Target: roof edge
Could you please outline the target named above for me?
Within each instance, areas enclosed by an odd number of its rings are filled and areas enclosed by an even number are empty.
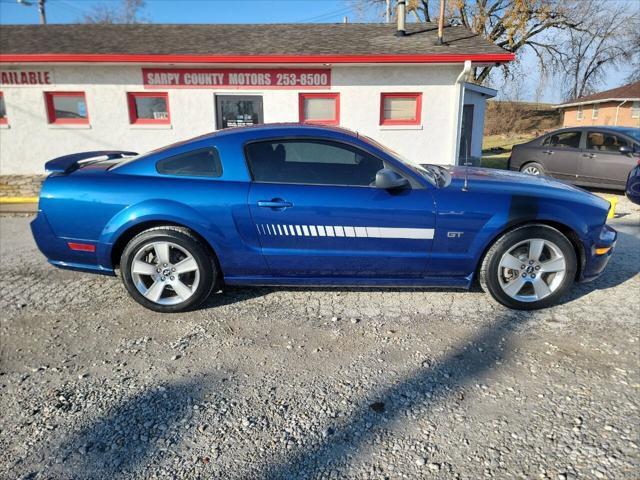
[[[384,64],[407,63],[425,64],[432,63],[461,63],[467,60],[484,63],[505,63],[513,60],[516,56],[511,53],[471,54],[379,55],[185,55],[121,54],[65,54],[43,53],[41,54],[0,54],[0,64],[5,63],[147,63],[210,64],[214,63],[223,64],[249,63],[254,64],[271,64],[275,63],[308,64],[326,63],[335,64],[360,63],[379,63]]]
[[[486,96],[490,98],[496,97],[498,93],[498,90],[488,87],[468,82],[465,82],[465,89],[467,89]]]
[[[563,108],[575,106],[595,104],[596,103],[619,102],[636,101],[640,101],[640,97],[612,97],[610,98],[601,99],[595,100],[587,100],[580,102],[563,103],[563,104],[554,105],[554,108]]]

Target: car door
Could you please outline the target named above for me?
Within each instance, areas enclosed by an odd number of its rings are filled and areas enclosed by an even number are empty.
[[[618,149],[622,146],[632,146],[631,142],[621,136],[602,130],[588,130],[586,134],[586,143],[581,155],[578,182],[587,184],[620,187],[625,185],[629,173],[638,160],[630,155],[621,153]]]
[[[273,275],[284,277],[420,277],[425,275],[433,241],[435,216],[433,198],[430,190],[415,181],[413,187],[396,190],[385,190],[374,187],[376,174],[386,163],[373,153],[346,143],[316,138],[262,140],[248,144],[245,149],[253,180],[249,195],[250,212],[260,239],[263,254]]]
[[[542,149],[539,150],[539,161],[543,166],[547,174],[557,178],[574,181],[578,173],[580,155],[581,153],[580,149],[581,131],[576,130],[574,131],[564,131],[553,133],[546,138],[542,144]]]

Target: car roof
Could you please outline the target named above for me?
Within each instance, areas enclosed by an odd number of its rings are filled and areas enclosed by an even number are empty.
[[[232,127],[205,134],[185,141],[187,142],[212,138],[217,138],[229,136],[253,134],[259,137],[266,133],[267,135],[290,134],[292,130],[298,131],[302,134],[307,134],[311,135],[321,133],[339,133],[357,137],[358,132],[342,127],[320,125],[301,123],[290,123],[269,123],[252,125],[248,126]]]
[[[545,136],[568,131],[581,131],[590,130],[588,131],[597,130],[610,131],[628,135],[629,130],[636,130],[640,131],[640,128],[633,127],[613,126],[608,126],[593,125],[587,126],[566,127],[548,132],[541,136]]]

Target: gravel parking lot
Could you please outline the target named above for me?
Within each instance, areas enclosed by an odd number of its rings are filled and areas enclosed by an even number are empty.
[[[63,271],[49,266],[31,241],[27,216],[0,217],[0,309],[1,313],[0,424],[0,477],[9,479],[166,478],[260,479],[265,478],[435,478],[449,479],[518,478],[529,479],[636,478],[640,477],[639,426],[640,208],[620,197],[619,216],[610,223],[621,232],[616,252],[604,276],[592,283],[577,286],[562,305],[539,312],[515,312],[502,308],[481,291],[461,292],[451,290],[237,289],[213,296],[204,309],[186,314],[162,315],[147,311],[130,300],[118,279]]]

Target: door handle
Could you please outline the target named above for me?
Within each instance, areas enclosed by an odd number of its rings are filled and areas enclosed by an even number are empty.
[[[551,150],[544,150],[542,153],[549,155],[551,155],[555,152]]]
[[[258,207],[271,208],[277,210],[283,210],[291,207],[294,205],[290,202],[288,202],[278,198],[275,198],[271,200],[261,200],[257,202]]]
[[[583,153],[582,155],[583,157],[592,158],[596,157],[596,154],[590,153],[586,154],[588,153]]]

